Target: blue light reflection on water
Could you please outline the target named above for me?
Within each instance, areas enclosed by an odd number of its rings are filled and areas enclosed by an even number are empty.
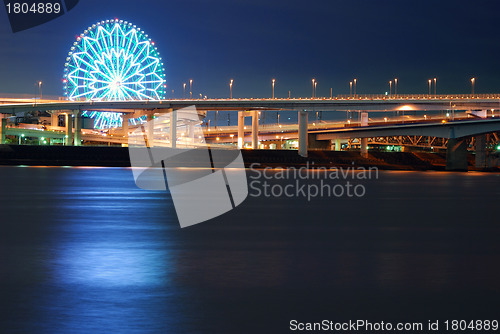
[[[180,230],[168,192],[145,192],[135,187],[130,169],[42,168],[0,167],[0,284],[2,288],[0,322],[5,332],[34,333],[230,333],[287,332],[287,322],[294,316],[309,322],[333,317],[340,321],[366,317],[371,320],[421,320],[451,315],[472,317],[492,315],[499,306],[500,227],[492,215],[500,198],[500,175],[474,173],[464,174],[440,173],[384,172],[379,179],[367,183],[367,197],[360,199],[316,198],[309,202],[299,198],[248,198],[241,206],[221,217],[188,229]]]
[[[7,180],[12,189],[2,188],[2,204],[4,236],[1,247],[11,255],[3,257],[2,281],[13,286],[16,292],[15,299],[25,299],[32,302],[6,305],[9,320],[21,326],[25,332],[67,333],[72,332],[91,333],[113,331],[119,333],[149,332],[156,333],[168,327],[173,329],[179,316],[173,296],[178,296],[182,292],[180,287],[173,287],[172,272],[175,268],[170,257],[175,244],[168,232],[179,227],[167,192],[145,192],[135,187],[130,169],[0,168],[3,181]]]

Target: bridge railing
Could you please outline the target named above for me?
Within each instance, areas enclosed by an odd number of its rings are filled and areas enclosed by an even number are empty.
[[[500,94],[440,94],[436,95],[432,94],[393,94],[389,95],[381,94],[350,94],[346,95],[338,95],[333,97],[333,99],[358,100],[400,100],[404,99],[413,100],[443,100],[441,99],[449,100],[478,99],[500,99]]]

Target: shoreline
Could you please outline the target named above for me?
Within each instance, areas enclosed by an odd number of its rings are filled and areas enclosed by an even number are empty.
[[[256,162],[260,164],[258,168],[273,167],[302,167],[307,165],[317,167],[376,167],[381,170],[422,171],[446,171],[446,153],[406,152],[394,152],[370,151],[368,157],[364,158],[356,151],[330,151],[314,150],[308,151],[308,158],[300,157],[295,150],[241,150],[246,169]],[[51,166],[106,167],[131,167],[128,148],[124,147],[82,146],[78,147],[70,146],[41,146],[19,145],[0,145],[0,166]],[[474,167],[474,154],[468,154],[468,171],[500,172],[500,168],[478,169]]]

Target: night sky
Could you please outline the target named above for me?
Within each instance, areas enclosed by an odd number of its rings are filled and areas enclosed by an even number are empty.
[[[388,90],[388,80],[398,77],[398,93],[428,93],[427,79],[438,77],[437,93],[470,93],[470,77],[476,77],[476,93],[500,92],[500,4],[499,0],[485,1],[430,1],[372,0],[360,1],[312,0],[308,1],[232,0],[149,0],[137,1],[113,0],[82,0],[73,10],[59,18],[40,26],[22,32],[12,33],[4,7],[0,7],[0,93],[34,94],[36,81],[43,81],[43,94],[62,96],[62,80],[65,58],[77,35],[94,23],[106,19],[117,18],[129,21],[140,27],[154,40],[165,63],[169,96],[174,88],[176,97],[182,97],[182,84],[192,78],[194,97],[201,93],[210,97],[229,97],[229,79],[234,78],[233,97],[271,97],[271,79],[276,77],[276,97],[287,97],[290,89],[293,97],[309,97],[311,93],[311,78],[318,80],[317,96],[330,96],[330,86],[335,94],[349,94],[349,81],[357,77],[358,83],[357,91],[361,94],[382,93]]]

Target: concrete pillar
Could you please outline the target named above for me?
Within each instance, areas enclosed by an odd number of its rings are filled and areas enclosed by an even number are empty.
[[[123,135],[124,135],[126,139],[128,139],[129,127],[129,121],[131,117],[131,115],[127,113],[124,113],[122,116],[122,129]]]
[[[82,126],[82,117],[81,112],[77,111],[76,113],[75,111],[75,116],[74,120],[75,124],[74,145],[77,146],[81,146]]]
[[[194,144],[195,136],[195,123],[194,121],[190,121],[188,125],[188,136],[193,142]]]
[[[475,136],[475,167],[478,168],[485,168],[487,167],[487,163],[486,146],[487,139],[485,134],[481,135]]]
[[[361,156],[365,158],[368,157],[368,138],[361,138],[360,141],[360,148]]]
[[[368,113],[366,112],[362,112],[360,116],[361,120],[361,126],[368,126]]]
[[[5,144],[6,142],[6,132],[7,118],[0,118],[0,144]]]
[[[73,142],[73,114],[71,113],[66,113],[65,116],[65,136],[66,134],[65,141],[65,145],[67,146],[71,146]]]
[[[303,157],[307,157],[308,141],[308,112],[304,110],[300,110],[302,111],[299,111],[298,120],[298,145],[299,143],[298,151],[299,155]]]
[[[335,147],[335,151],[341,151],[341,143],[340,139],[335,139],[334,141]]]
[[[242,149],[244,145],[244,122],[245,118],[244,113],[243,111],[239,111],[238,114],[238,149]]]
[[[51,116],[51,126],[57,126],[55,127],[59,126],[59,115],[56,113],[52,113]]]
[[[147,120],[146,127],[148,143],[147,144],[148,147],[154,147],[154,113],[152,112],[148,112],[147,115]]]
[[[258,142],[259,122],[259,112],[257,111],[253,111],[252,114],[252,148],[254,149],[258,149]]]
[[[177,110],[172,110],[170,114],[170,134],[171,146],[172,148],[176,148],[177,134]]]
[[[468,171],[467,156],[467,145],[465,139],[449,139],[447,144],[446,165],[446,170],[453,171]]]

